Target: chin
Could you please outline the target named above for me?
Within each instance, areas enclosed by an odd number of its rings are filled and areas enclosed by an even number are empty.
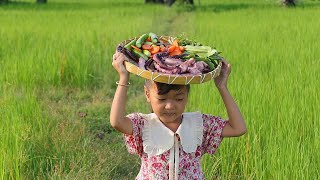
[[[178,120],[181,115],[180,116],[176,114],[169,115],[163,114],[164,115],[160,116],[161,120],[165,122],[174,122]]]

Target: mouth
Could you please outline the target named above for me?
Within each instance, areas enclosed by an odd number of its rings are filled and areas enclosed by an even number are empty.
[[[165,116],[171,117],[175,115],[175,113],[163,113],[164,117]]]

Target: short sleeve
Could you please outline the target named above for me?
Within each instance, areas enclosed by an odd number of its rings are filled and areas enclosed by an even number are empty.
[[[132,121],[133,127],[133,133],[132,135],[124,134],[124,141],[126,146],[129,153],[134,154],[138,154],[136,155],[142,156],[143,150],[142,131],[142,129],[144,125],[144,118],[138,113],[133,113],[126,116]]]
[[[204,130],[203,137],[202,150],[206,153],[210,154],[214,154],[215,152],[219,146],[223,138],[221,135],[223,129],[228,122],[223,120],[219,117],[205,114],[204,113],[202,117],[203,119]]]

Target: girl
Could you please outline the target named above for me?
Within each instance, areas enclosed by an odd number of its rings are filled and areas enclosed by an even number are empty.
[[[231,69],[230,65],[223,59],[220,75],[214,79],[215,84],[219,91],[224,103],[229,117],[228,121],[224,121],[219,117],[197,112],[184,112],[188,99],[190,85],[171,85],[154,82],[150,80],[146,80],[144,90],[147,101],[150,103],[153,113],[149,114],[135,113],[125,116],[126,98],[126,94],[129,87],[129,73],[125,68],[123,63],[126,58],[122,53],[116,52],[113,57],[113,66],[119,74],[118,86],[115,93],[111,109],[110,118],[110,125],[124,134],[126,145],[130,153],[139,155],[141,159],[141,170],[135,179],[204,179],[200,164],[201,157],[206,153],[213,154],[216,150],[224,137],[234,137],[243,135],[246,131],[246,126],[238,107],[227,89],[227,82]]]

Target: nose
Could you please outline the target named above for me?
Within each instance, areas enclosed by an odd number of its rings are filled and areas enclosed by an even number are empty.
[[[170,110],[174,109],[174,103],[172,101],[168,101],[165,105],[165,109]]]

